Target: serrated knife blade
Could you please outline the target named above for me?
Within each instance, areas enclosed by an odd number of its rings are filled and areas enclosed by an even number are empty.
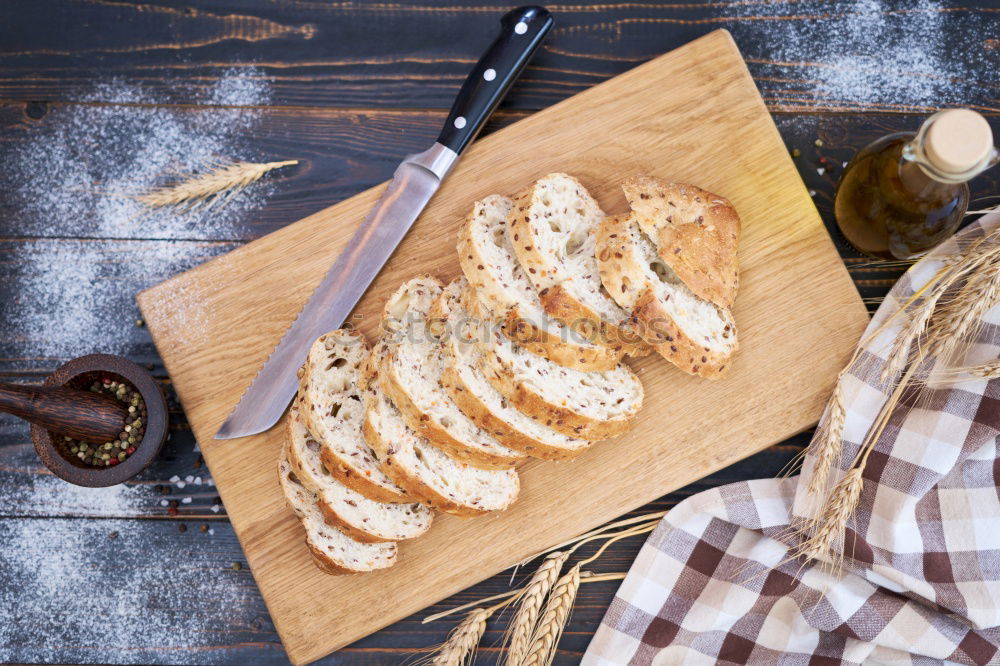
[[[397,168],[393,178],[368,216],[311,296],[227,419],[215,435],[215,439],[232,439],[262,432],[277,423],[295,394],[298,382],[295,370],[301,366],[313,341],[324,333],[339,328],[389,258],[440,185],[442,180],[459,156],[444,145],[436,143],[425,152],[407,157]]]
[[[501,32],[467,77],[450,111],[437,141],[431,148],[403,160],[377,203],[309,299],[215,435],[215,439],[232,439],[264,432],[278,422],[297,391],[297,372],[316,337],[340,327],[430,200],[467,145],[473,140],[551,29],[554,22],[546,9],[536,6],[526,6],[509,11],[501,20]]]

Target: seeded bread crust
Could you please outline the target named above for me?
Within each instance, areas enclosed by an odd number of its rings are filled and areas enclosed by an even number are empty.
[[[736,326],[730,311],[695,294],[660,256],[651,240],[642,230],[634,212],[605,218],[598,231],[597,260],[602,281],[621,307],[631,312],[632,327],[665,358],[683,371],[709,379],[717,379],[725,375],[731,365],[731,359],[738,346]],[[632,193],[641,200],[638,192]]]
[[[372,543],[403,540],[417,537],[429,530],[433,514],[428,508],[418,503],[409,504],[376,502],[342,484],[326,472],[320,460],[321,445],[315,440],[301,421],[298,402],[291,407],[286,423],[286,433],[288,444],[288,461],[296,477],[306,489],[314,493],[326,522],[359,542]],[[360,414],[337,435],[352,438],[362,438],[361,427],[364,414]]]
[[[360,543],[325,523],[323,516],[316,502],[316,496],[306,488],[295,475],[288,461],[288,451],[286,443],[278,462],[278,478],[287,504],[299,519],[305,530],[305,540],[316,565],[320,570],[332,575],[362,573],[390,567],[396,562],[398,551],[395,543]]]
[[[508,469],[524,457],[522,453],[504,446],[488,432],[481,429],[460,410],[440,384],[441,377],[445,364],[442,354],[441,342],[428,325],[428,314],[440,298],[442,291],[439,285],[427,285],[424,297],[410,299],[405,315],[407,321],[397,341],[386,355],[380,367],[381,386],[411,429],[457,460],[484,469]]]
[[[434,316],[445,321],[447,334],[443,339],[447,367],[441,377],[441,384],[464,413],[477,424],[507,446],[537,458],[549,460],[562,460],[574,458],[590,447],[591,442],[557,432],[535,421],[518,410],[502,397],[478,370],[480,352],[473,338],[474,328],[461,325],[469,321],[470,315],[461,307],[460,297],[467,284],[463,278],[449,283],[436,306]]]
[[[621,358],[621,351],[594,342],[572,330],[560,321],[547,315],[536,290],[519,263],[510,241],[507,219],[514,202],[496,194],[475,203],[458,235],[457,250],[463,272],[495,317],[504,321],[508,335],[527,350],[565,366],[585,370],[603,370],[613,368]]]
[[[638,377],[627,365],[621,364],[615,370],[598,373],[588,373],[562,367],[538,357],[529,357],[497,329],[489,335],[479,334],[476,341],[481,353],[478,368],[494,388],[522,412],[547,427],[574,438],[593,440],[605,439],[627,432],[641,408],[643,400],[643,387]],[[473,289],[465,289],[461,299],[462,306],[475,317],[481,315],[483,309]],[[584,404],[583,395],[588,393],[588,403]],[[596,413],[607,409],[608,415]],[[575,397],[573,388],[580,389]],[[592,398],[599,392],[601,398]]]
[[[642,230],[656,245],[659,256],[696,295],[723,308],[732,308],[738,290],[739,280],[737,251],[741,229],[740,219],[733,205],[725,198],[692,185],[665,182],[648,176],[636,176],[626,180],[622,186],[636,221]]]
[[[406,336],[405,326],[387,326],[383,321],[383,330],[392,331],[380,340],[363,365],[357,383],[363,399],[365,411],[364,436],[380,460],[382,470],[410,493],[429,506],[463,518],[506,509],[516,498],[521,487],[515,470],[484,470],[455,460],[408,427],[402,415],[385,392],[380,371],[396,344]],[[425,300],[428,292],[440,293],[441,286],[435,279],[423,277],[411,280],[400,287],[390,298],[385,311],[385,317],[395,316],[398,322],[414,321],[407,311],[413,309],[430,310]]]
[[[358,368],[368,356],[369,347],[362,334],[353,331],[343,329],[322,335],[311,347],[305,365],[299,371],[299,394],[303,399],[301,417],[306,427],[322,445],[321,460],[333,477],[348,487],[375,501],[411,503],[414,499],[382,472],[373,451],[362,439],[352,442],[334,436],[333,432],[340,427],[347,414],[340,414],[340,409],[360,411],[362,409],[359,392],[346,390]],[[345,346],[353,350],[347,355],[343,354]]]
[[[598,204],[579,181],[567,174],[553,173],[544,177],[514,197],[514,206],[508,216],[512,245],[519,261],[537,290],[546,312],[560,320],[574,331],[596,343],[605,345],[619,353],[635,357],[647,355],[651,351],[640,337],[628,328],[627,315],[602,288],[594,259],[595,231],[604,215]]]
[[[452,459],[408,428],[393,404],[382,391],[378,370],[386,353],[385,346],[380,342],[373,351],[371,360],[364,366],[359,384],[364,387],[366,410],[363,432],[366,439],[379,456],[386,473],[420,501],[437,510],[464,518],[477,516],[505,509],[516,500],[519,490],[519,480],[515,470],[483,470],[466,465]],[[472,477],[472,481],[484,486],[484,491],[496,491],[499,496],[488,501],[485,495],[471,495],[449,490],[445,483],[456,483],[459,476],[463,478]]]

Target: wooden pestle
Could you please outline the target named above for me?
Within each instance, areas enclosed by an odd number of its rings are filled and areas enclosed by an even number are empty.
[[[107,395],[59,386],[30,386],[0,383],[0,412],[9,413],[58,434],[97,444],[115,440],[122,431],[128,412],[124,405]]]

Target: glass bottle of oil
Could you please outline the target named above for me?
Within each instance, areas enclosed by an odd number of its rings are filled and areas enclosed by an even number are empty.
[[[845,168],[836,192],[834,210],[837,223],[847,240],[859,251],[877,258],[892,259],[908,259],[922,255],[953,234],[965,216],[969,201],[969,190],[966,182],[999,161],[990,126],[980,114],[967,109],[951,109],[936,113],[927,119],[917,133],[897,133],[882,137],[861,150]]]

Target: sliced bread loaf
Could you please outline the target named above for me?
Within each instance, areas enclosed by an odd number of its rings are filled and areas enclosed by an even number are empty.
[[[598,242],[598,262],[602,280],[621,306],[632,313],[633,327],[665,358],[686,372],[708,378],[720,378],[730,364],[730,359],[737,346],[735,323],[729,310],[696,296],[659,257],[652,243],[635,222],[633,213],[606,218],[601,226]]]
[[[316,502],[316,496],[303,485],[292,470],[287,458],[289,449],[283,448],[278,464],[278,477],[286,502],[299,519],[305,529],[306,543],[318,568],[329,574],[363,573],[392,566],[397,558],[397,547],[395,543],[361,543],[325,523],[324,517]]]
[[[593,342],[545,312],[534,285],[528,278],[515,255],[508,232],[507,221],[513,202],[506,197],[491,195],[476,203],[459,232],[457,249],[463,273],[493,314],[504,322],[509,336],[530,352],[546,357],[559,364],[583,370],[603,370],[613,368],[621,358],[621,352]]]
[[[505,509],[513,503],[519,492],[519,479],[515,470],[484,470],[455,460],[423,438],[407,426],[400,412],[380,388],[378,368],[388,353],[381,341],[373,350],[371,359],[365,366],[360,384],[363,388],[366,411],[363,433],[381,461],[382,468],[401,486],[432,508],[461,517],[470,517]]]
[[[596,230],[605,215],[596,201],[577,179],[562,173],[553,173],[542,178],[516,196],[509,217],[511,240],[515,253],[538,292],[546,311],[589,339],[636,357],[650,352],[648,346],[628,326],[628,316],[605,291],[599,277],[595,258]]]
[[[452,282],[445,289],[434,311],[434,316],[445,321],[442,343],[446,366],[441,378],[441,384],[462,411],[478,425],[504,444],[536,458],[558,460],[574,458],[588,448],[591,442],[584,439],[571,437],[547,427],[524,414],[503,397],[486,379],[478,368],[480,352],[473,338],[476,329],[460,302],[460,297],[467,284],[463,278]]]
[[[364,411],[360,395],[354,385],[359,368],[368,356],[369,347],[363,336],[355,331],[341,329],[321,336],[311,347],[305,364],[299,372],[299,394],[302,398],[301,418],[309,431],[321,445],[320,459],[332,475],[343,484],[373,500],[383,502],[414,502],[412,498],[383,472],[373,452],[363,439],[339,436],[336,432],[347,423],[355,423],[361,420]]]
[[[548,427],[574,438],[593,440],[608,438],[626,432],[641,408],[644,396],[642,383],[627,365],[621,364],[612,370],[600,372],[584,372],[561,366],[524,351],[498,330],[492,330],[488,337],[482,333],[477,334],[477,343],[480,348],[479,369],[496,390],[521,411]],[[461,299],[464,308],[475,317],[481,317],[482,308],[476,304],[477,298],[473,290],[467,288]]]
[[[331,475],[321,462],[320,453],[322,447],[310,433],[300,418],[298,402],[290,410],[287,421],[288,459],[295,476],[304,487],[316,495],[318,505],[328,523],[357,541],[369,543],[404,540],[421,535],[430,528],[433,512],[422,504],[386,503],[374,501],[342,484]],[[332,433],[337,437],[363,439],[362,431],[363,413],[358,412],[357,416]]]
[[[695,295],[722,308],[733,306],[739,283],[737,251],[741,229],[740,219],[733,205],[725,198],[692,185],[666,182],[649,176],[636,176],[626,180],[622,186],[637,224],[655,246],[658,256]]]
[[[410,298],[402,317],[404,322],[397,333],[395,342],[388,345],[388,351],[380,368],[381,386],[411,429],[457,460],[484,469],[508,469],[524,457],[522,453],[504,446],[488,432],[480,428],[462,412],[440,384],[445,365],[440,338],[428,324],[428,316],[433,304],[428,297],[433,296],[435,301],[439,300],[442,289],[438,284],[428,284],[422,291],[426,297]]]

